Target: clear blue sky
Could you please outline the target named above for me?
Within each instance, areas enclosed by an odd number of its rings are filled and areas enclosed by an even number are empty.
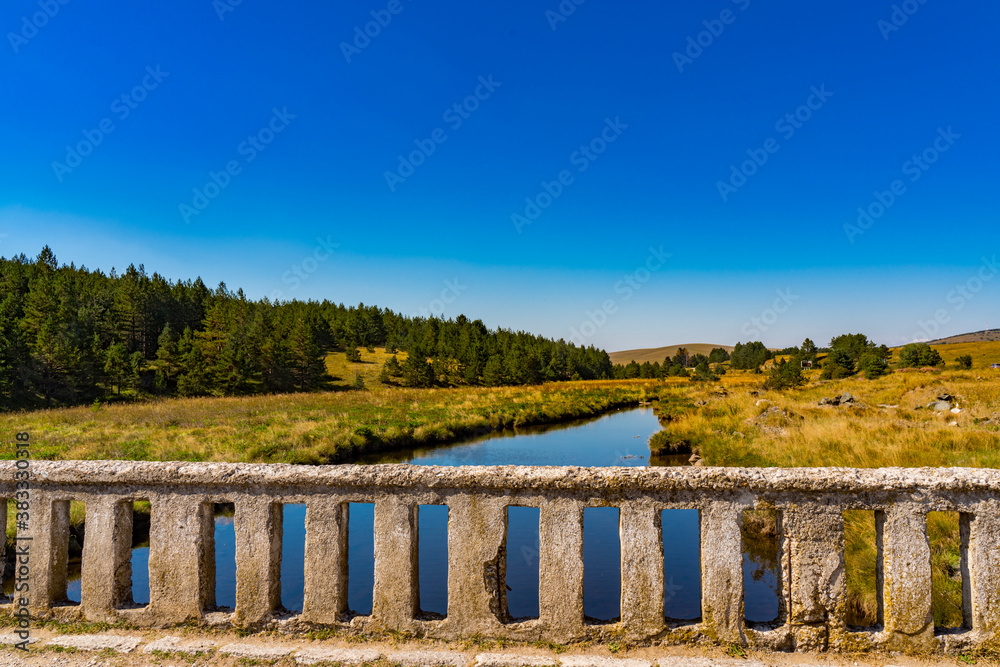
[[[938,328],[942,334],[1000,326],[1000,275],[982,260],[997,253],[1000,51],[995,47],[1000,4],[968,0],[851,1],[827,4],[760,0],[449,3],[436,0],[346,0],[338,3],[225,0],[177,3],[12,0],[4,5],[0,67],[6,103],[0,106],[0,255],[35,254],[46,242],[61,260],[107,270],[142,263],[174,280],[199,275],[211,285],[223,280],[253,296],[376,303],[405,313],[461,311],[488,324],[581,340],[609,349],[756,339],[782,346],[854,330],[893,345]],[[858,225],[858,206],[878,214]]]

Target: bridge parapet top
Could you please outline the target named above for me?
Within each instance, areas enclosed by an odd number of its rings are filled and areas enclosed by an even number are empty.
[[[815,468],[619,467],[473,466],[451,467],[402,464],[314,466],[279,464],[99,461],[35,461],[31,471],[36,484],[104,485],[109,484],[173,485],[199,484],[225,486],[266,485],[270,487],[308,486],[424,488],[456,488],[473,487],[485,490],[517,490],[560,491],[580,489],[608,492],[629,490],[647,492],[696,489],[706,491],[744,490],[781,492],[796,491],[816,493],[841,491],[855,493],[919,490],[925,492],[994,492],[1000,489],[1000,470],[969,468]],[[0,466],[0,490],[13,485],[14,461],[1,461]]]

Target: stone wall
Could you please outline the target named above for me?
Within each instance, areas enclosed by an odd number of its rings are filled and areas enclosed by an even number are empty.
[[[236,626],[261,627],[279,614],[283,504],[306,504],[304,608],[294,623],[339,626],[360,631],[388,629],[446,639],[474,636],[557,642],[618,637],[652,643],[713,642],[799,650],[882,648],[912,651],[993,647],[1000,621],[1000,471],[972,469],[833,469],[656,468],[329,466],[91,461],[31,463],[31,514],[31,602],[34,615],[161,627],[215,616],[213,503],[234,503],[237,571],[236,608],[227,620]],[[620,508],[621,620],[613,623],[590,623],[583,614],[583,509],[608,506]],[[701,619],[684,623],[664,618],[664,572],[660,512],[666,509],[697,509],[700,517]],[[773,506],[778,516],[780,618],[766,626],[745,623],[741,521],[745,510]],[[846,627],[844,603],[844,509],[875,510],[879,542],[880,625],[866,630]],[[931,573],[925,514],[931,510],[961,513],[964,628],[935,632],[931,611]],[[539,507],[539,619],[515,622],[507,616],[505,590],[507,506]],[[448,614],[441,620],[418,614],[417,505],[448,505]],[[374,609],[370,616],[352,616],[347,607],[347,504],[374,503],[375,554]],[[151,501],[149,605],[132,604],[130,560],[133,500]],[[76,606],[65,601],[70,500],[86,502],[86,532],[82,568],[82,603]],[[14,462],[1,462],[0,495],[14,497]]]

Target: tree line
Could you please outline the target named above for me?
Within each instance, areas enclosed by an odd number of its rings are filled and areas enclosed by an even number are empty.
[[[332,350],[346,350],[349,356],[360,347],[381,347],[409,354],[403,365],[403,383],[410,386],[501,385],[612,377],[613,368],[606,351],[504,329],[490,330],[480,320],[409,317],[373,305],[346,306],[328,301],[250,301],[241,289],[233,292],[223,283],[211,290],[199,278],[173,281],[131,265],[120,275],[59,263],[47,245],[33,261],[24,255],[0,259],[0,409],[75,405],[114,398],[122,393],[173,396],[218,396],[318,390],[332,386],[324,359]]]
[[[722,362],[729,361],[729,368],[761,373],[761,367],[778,355],[782,358],[768,367],[764,388],[781,389],[798,386],[806,382],[801,368],[814,366],[822,352],[826,355],[820,366],[820,379],[839,379],[861,374],[871,380],[892,372],[892,352],[886,345],[877,345],[862,333],[850,333],[832,337],[828,347],[820,348],[809,338],[805,338],[801,345],[782,349],[776,353],[770,350],[760,341],[737,342],[731,354],[720,348],[714,348],[708,358],[701,354],[690,355],[681,347],[673,358],[667,357],[662,364],[645,362],[642,366],[633,361],[628,364],[615,366],[614,378],[641,378],[690,377],[694,380],[712,380],[726,372]],[[896,368],[935,367],[945,364],[941,355],[926,342],[908,344],[899,349],[895,362]],[[957,368],[970,369],[973,361],[969,354],[955,358]],[[689,366],[695,366],[694,374],[687,371]]]

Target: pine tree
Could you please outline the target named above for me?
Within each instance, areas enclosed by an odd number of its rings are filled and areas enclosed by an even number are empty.
[[[160,363],[159,370],[162,374],[165,381],[169,382],[176,374],[179,365],[178,346],[173,332],[168,322],[164,327],[158,339],[157,357]]]
[[[110,345],[105,356],[104,373],[110,383],[116,388],[116,393],[120,395],[121,391],[121,386],[124,382],[128,372],[128,361],[125,346],[117,341]]]
[[[289,339],[289,351],[292,367],[292,376],[296,389],[303,391],[312,390],[320,387],[326,376],[326,370],[322,352],[315,339],[311,325],[302,318],[298,318],[295,323]]]
[[[431,366],[426,359],[426,355],[418,349],[409,353],[407,358],[402,367],[403,375],[404,385],[408,387],[429,387],[433,385],[434,381],[434,375]]]
[[[145,359],[140,351],[135,351],[129,356],[128,374],[129,386],[134,391],[139,391],[141,384],[143,368],[145,364]]]
[[[483,383],[487,386],[493,387],[505,384],[505,379],[503,371],[503,364],[499,356],[491,356],[487,361],[483,371]]]

